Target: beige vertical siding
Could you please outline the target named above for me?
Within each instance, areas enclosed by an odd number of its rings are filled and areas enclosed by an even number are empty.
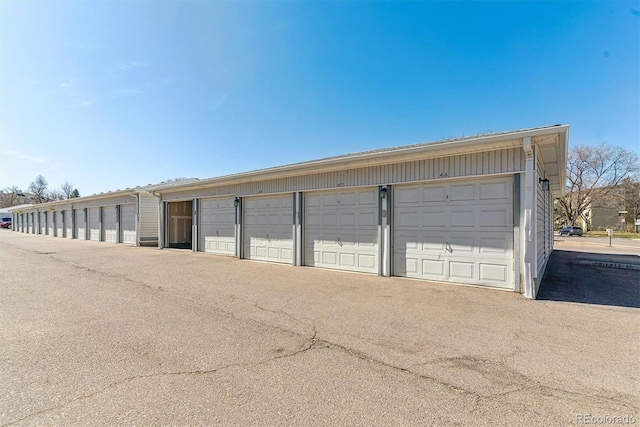
[[[166,201],[224,195],[237,195],[241,196],[348,187],[355,187],[425,181],[445,178],[464,177],[520,172],[524,170],[524,154],[521,148],[511,148],[500,150],[422,160],[323,173],[311,174],[294,177],[268,180],[232,185],[221,185],[203,189],[164,194],[161,198]]]
[[[543,191],[539,179],[544,179],[545,175],[543,162],[538,158],[536,168],[537,176],[536,180],[537,186],[537,195],[536,199],[537,219],[536,229],[537,243],[538,285],[539,286],[541,277],[546,267],[546,264],[551,254],[553,247],[553,223],[552,219],[553,211],[553,203],[550,191]]]
[[[140,244],[145,245],[157,245],[158,241],[158,226],[159,222],[158,199],[153,195],[146,193],[140,193],[139,200],[139,234]]]

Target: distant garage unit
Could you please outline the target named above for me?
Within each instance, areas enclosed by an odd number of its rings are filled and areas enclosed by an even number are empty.
[[[114,192],[34,205],[22,205],[11,209],[20,212],[26,212],[19,217],[32,217],[39,222],[40,232],[56,237],[60,237],[136,245],[158,246],[159,218],[159,199],[151,193],[152,189],[149,185],[144,189],[140,187],[133,190],[118,190]]]

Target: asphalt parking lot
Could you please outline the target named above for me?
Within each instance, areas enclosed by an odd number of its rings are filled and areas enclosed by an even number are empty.
[[[177,250],[161,250],[21,234],[3,230],[0,234],[0,425],[567,425],[584,423],[585,416],[640,418],[639,310],[633,306],[552,297],[534,302],[512,292],[262,263]],[[633,246],[616,255],[635,255]]]

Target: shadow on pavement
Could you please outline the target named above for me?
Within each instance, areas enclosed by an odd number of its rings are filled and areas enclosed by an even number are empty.
[[[626,307],[640,308],[640,257],[633,255],[615,255],[561,250],[555,249],[551,256],[537,298],[539,300],[547,300]]]

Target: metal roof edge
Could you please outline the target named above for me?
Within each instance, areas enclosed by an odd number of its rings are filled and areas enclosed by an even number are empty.
[[[154,192],[159,194],[198,189],[228,184],[252,182],[258,179],[275,179],[302,175],[300,174],[330,172],[347,167],[351,168],[372,166],[392,162],[399,162],[406,158],[418,159],[455,154],[463,154],[471,152],[484,151],[501,147],[489,144],[506,143],[515,139],[565,132],[569,129],[569,125],[555,125],[545,127],[520,130],[476,136],[451,140],[440,141],[373,151],[350,154],[305,162],[297,163],[201,180],[199,182],[154,189]],[[417,157],[418,154],[426,154],[422,157]]]

